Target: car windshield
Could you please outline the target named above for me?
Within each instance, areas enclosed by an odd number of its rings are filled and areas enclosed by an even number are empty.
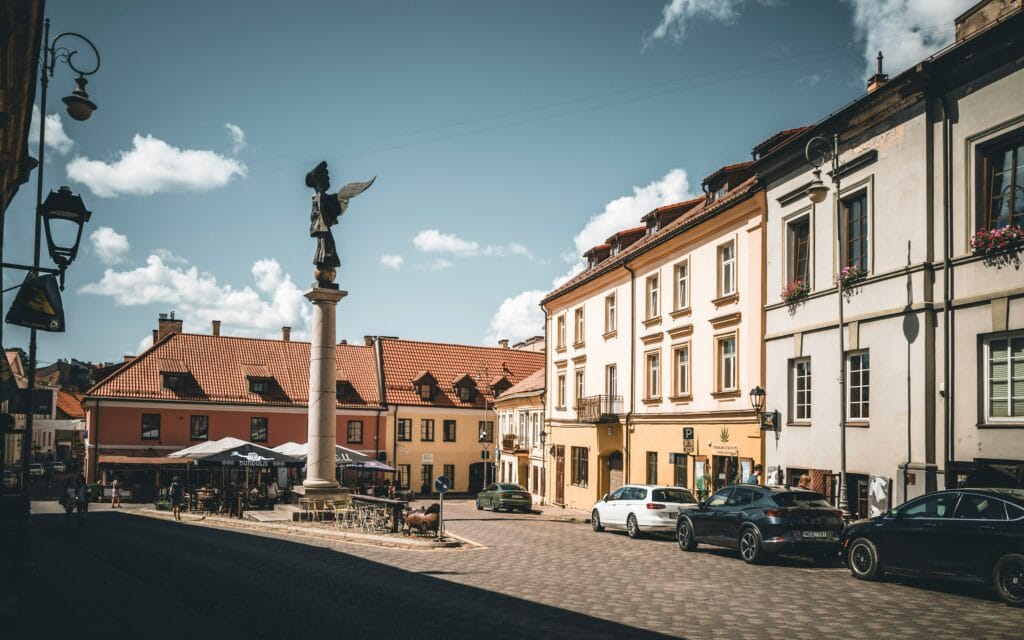
[[[678,503],[697,503],[696,498],[688,491],[680,489],[655,489],[652,493],[652,500],[655,502]]]
[[[832,506],[823,495],[815,492],[805,491],[791,491],[793,492],[776,493],[771,497],[777,505],[781,507],[789,507],[806,508],[810,507],[827,508]]]
[[[498,484],[498,490],[511,491],[525,491],[524,487],[514,484],[507,484],[501,483],[503,484]]]

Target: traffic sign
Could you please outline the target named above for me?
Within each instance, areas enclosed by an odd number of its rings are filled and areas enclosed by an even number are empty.
[[[451,489],[451,480],[445,476],[442,475],[437,477],[434,482],[434,487],[436,491],[442,495],[447,492]]]
[[[694,429],[691,427],[683,427],[683,440],[694,440]]]

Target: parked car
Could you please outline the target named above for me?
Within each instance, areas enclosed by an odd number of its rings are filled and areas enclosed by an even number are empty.
[[[606,495],[594,505],[591,515],[592,530],[599,532],[607,528],[624,528],[630,538],[636,538],[644,532],[671,532],[675,530],[677,514],[683,509],[694,507],[698,504],[692,493],[684,488],[654,485],[625,485]]]
[[[990,583],[1003,601],[1016,606],[1024,606],[1024,489],[964,489],[934,492],[908,502],[880,516],[852,523],[842,535],[844,558],[853,576],[865,580],[873,579],[884,573]]]
[[[43,463],[31,463],[29,467],[29,475],[35,477],[41,477],[45,475],[45,469]]]
[[[61,473],[66,472],[66,464],[62,461],[55,461],[50,464],[51,471],[56,473],[59,472]]]
[[[492,483],[479,493],[476,498],[476,506],[478,510],[488,507],[495,512],[502,509],[513,510],[520,510],[527,513],[532,511],[532,495],[520,485],[507,483]]]
[[[744,484],[725,487],[693,509],[687,509],[680,514],[676,531],[678,546],[685,551],[694,551],[699,543],[738,549],[743,560],[751,565],[761,561],[766,554],[789,554],[809,556],[822,565],[838,561],[843,524],[841,512],[833,507],[821,494],[807,490],[785,486],[765,486]]]

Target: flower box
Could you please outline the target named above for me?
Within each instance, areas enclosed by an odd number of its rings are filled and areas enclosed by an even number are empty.
[[[844,289],[848,288],[866,276],[866,271],[855,266],[848,266],[842,268],[834,278],[834,283]]]
[[[970,240],[973,254],[983,256],[986,265],[1000,267],[1012,264],[1018,269],[1020,264],[1019,254],[1024,245],[1024,229],[1017,225],[1008,225],[1003,227],[990,229],[979,229]]]
[[[781,296],[787,304],[792,305],[798,302],[804,298],[809,294],[810,290],[809,284],[806,279],[797,279],[784,286],[781,292]]]

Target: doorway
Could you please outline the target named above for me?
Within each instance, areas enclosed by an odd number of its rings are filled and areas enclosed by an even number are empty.
[[[565,486],[564,480],[565,474],[565,466],[564,445],[555,445],[555,459],[555,503],[561,505],[565,504],[564,492]]]
[[[716,491],[721,488],[739,482],[739,461],[737,457],[729,456],[712,456],[712,490]]]
[[[619,451],[614,451],[607,456],[608,474],[607,493],[611,493],[623,485],[623,454]]]
[[[430,495],[433,491],[433,464],[421,464],[421,483],[420,494],[425,495]]]
[[[480,492],[485,485],[485,474],[487,483],[496,481],[495,473],[496,468],[494,463],[477,462],[470,464],[469,471],[469,481],[468,492],[471,494],[476,494]]]

